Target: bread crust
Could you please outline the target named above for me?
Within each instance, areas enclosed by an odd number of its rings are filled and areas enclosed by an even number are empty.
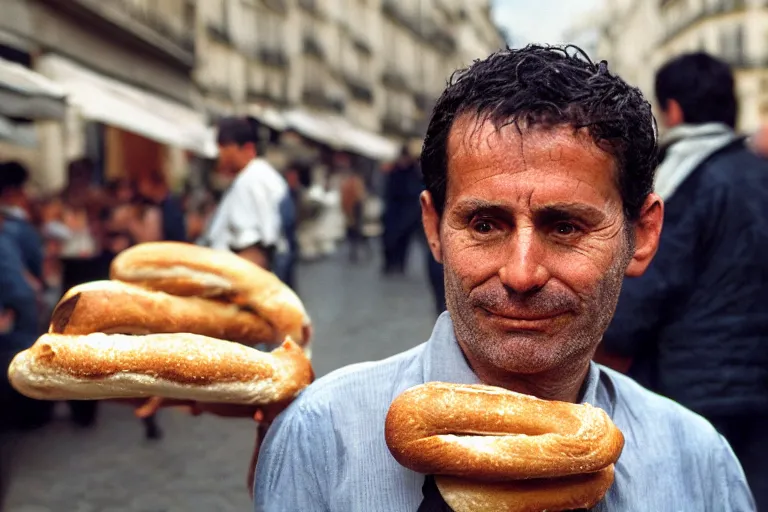
[[[614,481],[614,465],[609,466],[598,472],[551,479],[524,480],[499,483],[476,482],[460,478],[443,476],[436,477],[436,484],[443,498],[454,512],[554,512],[591,509],[598,504]]]
[[[310,319],[299,297],[274,274],[243,258],[231,253],[179,242],[150,242],[136,245],[122,252],[113,260],[110,271],[111,279],[127,282],[150,289],[180,296],[195,296],[222,299],[253,311],[272,325],[279,339],[289,336],[303,346],[307,341]]]
[[[141,334],[187,332],[252,345],[258,343],[281,343],[272,326],[265,320],[252,312],[242,310],[236,305],[195,297],[179,297],[116,281],[97,281],[73,287],[60,300],[53,312],[49,332],[55,334],[84,335],[97,332],[119,334]]]
[[[424,474],[461,476],[483,481],[498,481],[558,477],[598,471],[615,462],[623,449],[623,436],[603,410],[587,404],[582,405],[544,400],[495,387],[480,385],[465,385],[431,382],[407,390],[393,401],[387,415],[385,429],[386,441],[394,458],[405,467]]]
[[[240,344],[188,333],[136,335],[94,333],[85,336],[52,334],[42,335],[32,347],[16,355],[8,369],[9,380],[17,391],[32,398],[53,400],[102,399],[157,396],[164,398],[239,404],[263,404],[286,401],[294,397],[313,380],[312,366],[301,348],[289,339],[273,352],[262,352]]]

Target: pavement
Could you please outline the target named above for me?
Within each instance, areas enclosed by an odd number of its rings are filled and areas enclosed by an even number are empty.
[[[101,403],[98,425],[90,429],[79,428],[68,421],[67,410],[63,405],[54,422],[36,431],[14,435],[3,444],[1,451],[5,496],[0,508],[4,512],[239,512],[251,510],[245,479],[255,436],[254,423],[248,420],[223,419],[209,416],[191,417],[179,410],[163,410],[157,418],[165,436],[159,441],[145,441],[143,427],[126,406]],[[433,301],[426,277],[424,253],[413,251],[407,276],[382,278],[377,260],[350,265],[341,253],[330,260],[304,265],[299,269],[298,291],[312,317],[315,329],[313,364],[318,376],[353,363],[382,359],[415,346],[428,338],[435,318]]]

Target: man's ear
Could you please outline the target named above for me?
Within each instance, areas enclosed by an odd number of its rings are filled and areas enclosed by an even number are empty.
[[[663,222],[664,208],[662,199],[657,194],[650,194],[643,205],[639,217],[632,226],[635,241],[633,254],[626,271],[626,277],[639,277],[645,272],[657,251]]]
[[[430,250],[436,261],[443,264],[442,257],[442,251],[440,239],[440,217],[435,207],[431,194],[427,191],[423,191],[420,196],[420,202],[421,206],[423,227],[428,241]]]
[[[669,99],[663,107],[663,122],[667,128],[672,128],[685,122],[683,110],[679,102],[673,99]]]

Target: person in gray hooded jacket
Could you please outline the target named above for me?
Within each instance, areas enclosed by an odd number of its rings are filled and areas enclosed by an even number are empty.
[[[732,72],[726,63],[702,53],[679,56],[662,67],[656,76],[656,95],[667,131],[661,139],[662,157],[654,187],[665,203],[664,223],[658,253],[643,276],[625,280],[614,319],[603,338],[601,349],[608,355],[632,359],[628,373],[646,387],[675,400],[709,419],[730,443],[741,461],[760,510],[768,510],[768,379],[768,251],[768,162],[751,151],[744,137],[736,135],[737,103]]]

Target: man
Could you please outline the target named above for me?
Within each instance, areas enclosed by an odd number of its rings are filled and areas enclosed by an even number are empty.
[[[448,313],[439,317],[429,342],[382,362],[361,364],[332,373],[313,384],[276,420],[263,445],[255,481],[255,511],[320,511],[413,512],[421,504],[425,476],[402,468],[391,456],[384,441],[385,416],[392,400],[407,388],[426,382],[485,383],[548,399],[591,403],[604,409],[625,435],[625,447],[617,464],[616,481],[597,510],[673,512],[751,511],[755,509],[741,469],[725,440],[704,419],[648,391],[626,377],[590,362],[615,307],[624,275],[641,275],[655,254],[663,216],[662,201],[651,191],[657,144],[650,107],[639,92],[608,72],[605,62],[594,65],[563,50],[534,46],[499,52],[456,75],[435,106],[421,159],[427,190],[421,197],[423,223],[433,255],[444,264]]]
[[[730,66],[706,54],[698,53],[677,57],[659,70],[656,79],[656,94],[664,125],[669,129],[662,140],[665,156],[657,172],[656,189],[666,204],[664,224],[658,253],[643,277],[625,282],[613,323],[607,331],[602,348],[607,354],[633,359],[628,373],[647,387],[669,397],[707,418],[728,439],[745,470],[760,510],[768,509],[768,313],[768,282],[768,162],[752,153],[743,139],[734,133],[738,108]]]
[[[20,163],[13,161],[0,164],[0,215],[6,218],[2,228],[17,244],[22,256],[26,270],[34,279],[37,287],[42,287],[43,281],[42,271],[44,256],[42,241],[34,225],[30,222],[28,209],[29,204],[25,189],[29,176],[27,169]]]
[[[406,271],[408,259],[408,250],[415,235],[420,229],[418,201],[417,200],[422,189],[422,185],[417,161],[412,157],[408,147],[404,146],[401,151],[400,156],[386,175],[386,181],[384,213],[383,221],[384,225],[383,243],[384,253],[384,274],[401,274]]]
[[[232,182],[225,192],[199,243],[215,249],[231,251],[268,270],[289,269],[284,265],[275,265],[289,249],[283,221],[293,215],[291,199],[286,181],[266,160],[257,156],[255,131],[249,121],[243,118],[225,118],[219,122],[217,142],[219,150],[218,171]],[[283,407],[277,406],[274,412],[246,407],[234,407],[216,404],[196,404],[196,412],[207,412],[227,417],[251,417],[259,422],[254,450],[247,478],[249,485],[252,480],[260,445],[274,416]],[[282,273],[277,274],[284,282],[291,277]]]
[[[152,207],[152,221],[158,225],[158,240],[187,242],[187,231],[183,208],[179,200],[172,195],[162,171],[155,170],[138,182],[138,192],[142,199]]]
[[[257,158],[255,134],[251,125],[246,119],[226,118],[219,123],[217,141],[219,149],[218,171],[232,181],[212,218],[200,243],[213,248],[231,251],[267,269],[271,268],[275,252],[287,250],[281,220],[281,205],[288,197],[287,184],[281,175],[263,158]]]
[[[40,315],[36,291],[29,279],[25,278],[26,266],[22,252],[17,242],[6,230],[8,221],[0,216],[0,370],[5,374],[13,356],[20,351],[29,348],[40,334]],[[50,419],[51,409],[50,404],[27,398],[15,391],[6,378],[0,385],[0,401],[3,411],[7,412],[0,420],[0,428],[7,427],[31,428],[43,425]]]

